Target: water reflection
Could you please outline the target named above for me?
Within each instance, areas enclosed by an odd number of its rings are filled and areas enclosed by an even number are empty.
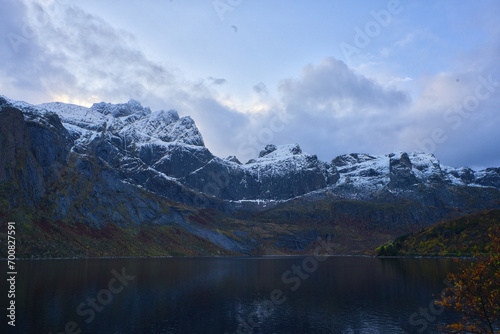
[[[319,263],[316,270],[291,272],[291,268],[300,268],[305,261],[302,257],[280,258],[177,258],[155,259],[113,259],[18,261],[17,327],[13,333],[62,333],[71,320],[84,333],[236,333],[238,326],[246,333],[251,326],[254,333],[404,333],[417,333],[422,325],[412,325],[409,321],[410,315],[426,307],[445,286],[443,282],[447,272],[456,270],[456,264],[446,259],[383,259],[359,257],[332,257]],[[104,297],[102,290],[109,287],[113,269],[119,272],[123,268],[135,278],[117,294],[113,293],[111,301],[96,312],[93,320],[87,324],[88,317],[77,314],[77,306],[89,298]],[[437,323],[449,321],[451,315],[444,313],[428,324],[424,331],[431,334]],[[282,291],[277,304],[270,302],[276,290]],[[288,280],[283,281],[283,274],[288,271]]]

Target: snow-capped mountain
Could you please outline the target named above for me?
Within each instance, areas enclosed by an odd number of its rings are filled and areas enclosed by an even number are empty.
[[[81,154],[90,152],[121,172],[125,180],[152,191],[168,196],[154,180],[159,178],[174,182],[195,191],[230,202],[259,201],[283,201],[318,192],[343,198],[367,200],[377,198],[413,198],[416,192],[457,187],[488,187],[500,189],[500,168],[493,168],[477,171],[466,168],[454,168],[441,165],[438,159],[431,154],[412,152],[396,152],[381,156],[362,154],[350,154],[338,156],[328,163],[320,161],[317,156],[303,153],[299,145],[267,145],[258,156],[243,164],[235,156],[224,159],[215,156],[206,148],[201,134],[190,117],[180,117],[175,110],[153,112],[148,108],[133,100],[123,104],[97,103],[90,108],[57,102],[35,105],[4,99],[4,103],[23,110],[26,120],[41,122],[46,115],[57,115],[72,138],[72,151]]]
[[[38,241],[25,252],[42,250],[48,254],[75,254],[70,249],[79,249],[78,254],[108,254],[91,252],[84,241],[73,241],[80,233],[85,240],[95,240],[104,250],[109,248],[101,239],[101,229],[109,225],[127,228],[123,230],[111,229],[106,232],[111,241],[126,244],[135,249],[134,239],[146,250],[153,249],[163,254],[173,251],[185,254],[211,254],[217,249],[238,254],[245,253],[269,254],[301,251],[313,244],[319,235],[338,235],[338,241],[347,242],[342,252],[361,252],[386,241],[388,235],[396,236],[433,223],[447,217],[455,217],[468,212],[500,207],[500,168],[489,168],[479,171],[444,166],[431,154],[412,152],[395,152],[381,156],[354,153],[338,156],[328,162],[319,160],[317,156],[303,152],[299,145],[266,145],[255,158],[243,164],[236,156],[221,158],[213,155],[206,146],[192,118],[179,116],[175,110],[153,112],[136,101],[120,104],[98,103],[89,108],[61,103],[33,105],[0,97],[0,214],[15,220],[30,222],[25,232]],[[55,252],[46,241],[46,232],[55,235],[63,253]],[[155,229],[163,237],[140,234],[143,226]],[[367,244],[360,244],[360,235],[366,235]],[[195,246],[183,246],[188,238]],[[126,251],[115,254],[131,255]]]
[[[332,160],[332,165],[336,167],[340,177],[334,187],[334,191],[347,197],[367,199],[385,190],[395,194],[421,187],[433,188],[460,187],[491,187],[499,189],[500,185],[500,168],[490,168],[480,171],[474,171],[468,168],[455,168],[442,165],[434,155],[420,152],[394,152],[383,156],[375,156],[364,154],[352,154],[339,156]]]

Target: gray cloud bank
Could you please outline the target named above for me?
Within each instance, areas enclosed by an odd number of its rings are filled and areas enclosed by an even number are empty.
[[[500,37],[478,55],[467,55],[456,71],[420,79],[419,95],[412,99],[409,93],[394,87],[387,87],[350,69],[346,64],[333,58],[325,58],[317,64],[306,65],[298,76],[282,80],[278,86],[278,96],[270,98],[265,83],[258,83],[252,87],[260,103],[267,106],[263,112],[245,113],[225,104],[213,86],[229,85],[224,79],[212,77],[207,84],[188,80],[181,70],[151,60],[138,49],[134,36],[125,31],[117,30],[97,16],[87,13],[65,1],[18,1],[0,0],[0,30],[3,36],[0,45],[0,94],[34,103],[65,99],[82,103],[101,102],[123,102],[133,98],[155,109],[177,109],[180,113],[194,118],[203,134],[208,147],[215,153],[222,156],[236,154],[243,161],[252,158],[267,143],[299,143],[306,152],[318,154],[321,159],[328,160],[339,154],[355,152],[382,154],[397,150],[422,150],[431,151],[446,164],[457,166],[500,166],[500,85],[500,73],[497,60]]]

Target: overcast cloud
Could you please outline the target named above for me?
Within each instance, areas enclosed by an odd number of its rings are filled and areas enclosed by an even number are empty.
[[[410,77],[404,73],[388,73],[381,69],[395,67],[358,64],[355,70],[340,59],[327,54],[303,63],[276,82],[248,83],[246,100],[226,90],[238,84],[219,74],[196,78],[169,62],[168,52],[155,59],[142,50],[137,36],[127,29],[114,27],[96,13],[90,13],[66,1],[20,1],[0,0],[0,29],[3,37],[0,44],[0,95],[33,103],[59,101],[87,105],[102,101],[117,103],[135,99],[154,109],[176,109],[182,115],[190,115],[197,123],[210,150],[219,156],[236,155],[243,161],[253,158],[266,144],[299,143],[305,151],[328,161],[340,154],[355,152],[385,154],[395,150],[423,150],[432,152],[446,164],[471,167],[500,166],[500,72],[498,62],[500,51],[500,29],[495,25],[491,40],[449,57],[451,65],[441,71],[421,73]],[[386,49],[378,61],[404,47],[411,48],[418,38],[413,37],[390,48],[381,46],[379,50]],[[242,22],[236,35],[233,30],[231,37],[245,36],[245,26]]]

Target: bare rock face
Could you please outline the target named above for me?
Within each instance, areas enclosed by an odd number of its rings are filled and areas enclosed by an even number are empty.
[[[42,168],[44,172],[44,178],[49,179],[53,178],[61,167],[66,164],[69,158],[69,153],[73,144],[70,134],[62,124],[58,116],[54,114],[49,114],[41,119],[36,119],[27,122],[28,131],[32,146],[32,152]]]
[[[0,116],[2,120],[0,124],[0,172],[0,182],[4,184],[11,184],[6,189],[10,198],[11,207],[26,205],[31,206],[37,205],[46,192],[47,184],[56,179],[60,169],[67,161],[71,145],[71,141],[68,131],[64,128],[56,115],[39,116],[30,121],[26,121],[21,111],[9,105],[5,99],[0,98]]]
[[[270,145],[266,145],[266,146],[259,154],[259,158],[261,158],[275,151],[276,151],[277,147],[275,145],[269,144]]]
[[[390,178],[389,187],[394,188],[403,188],[411,186],[420,182],[412,172],[412,164],[407,153],[403,153],[400,155],[390,154],[389,168]]]
[[[192,118],[179,116],[175,110],[153,112],[136,101],[120,104],[98,103],[89,108],[61,103],[50,103],[36,106],[0,97],[0,185],[9,207],[20,205],[37,206],[43,198],[51,198],[59,217],[75,215],[94,225],[103,220],[136,222],[147,221],[168,221],[153,200],[144,204],[142,210],[134,209],[130,201],[139,203],[144,195],[159,196],[194,207],[208,207],[227,212],[238,210],[257,212],[291,200],[324,201],[332,198],[377,203],[411,202],[407,217],[429,217],[431,210],[436,217],[447,214],[452,209],[477,208],[495,203],[500,197],[500,168],[489,168],[481,171],[443,166],[432,154],[413,152],[396,152],[383,156],[355,153],[337,156],[328,163],[319,160],[317,156],[303,152],[299,144],[283,145],[266,145],[257,157],[243,164],[234,155],[224,159],[214,156],[204,144],[203,138]],[[61,170],[68,193],[60,193],[61,200],[46,191],[61,178]],[[376,213],[364,214],[368,217],[384,217],[384,208],[377,208]],[[77,189],[85,189],[89,197],[82,202]],[[127,203],[124,208],[113,202],[113,196]],[[348,215],[356,215],[355,209],[346,211]]]
[[[500,168],[488,168],[483,171],[480,171],[474,178],[477,184],[487,187],[489,187],[500,188]],[[470,175],[469,178],[471,178]]]
[[[28,130],[21,111],[5,106],[0,108],[0,116],[2,120],[0,123],[0,156],[0,181],[3,186],[5,199],[9,201],[6,209],[23,205],[33,206],[37,204],[45,192],[45,183],[43,179],[43,170],[31,151],[31,142]]]
[[[299,145],[267,145],[260,153],[258,158],[244,165],[232,160],[215,158],[201,168],[181,179],[180,182],[196,190],[222,199],[235,201],[254,200],[285,200],[324,188],[335,183],[335,171],[325,163],[318,160],[316,156],[303,153]]]

